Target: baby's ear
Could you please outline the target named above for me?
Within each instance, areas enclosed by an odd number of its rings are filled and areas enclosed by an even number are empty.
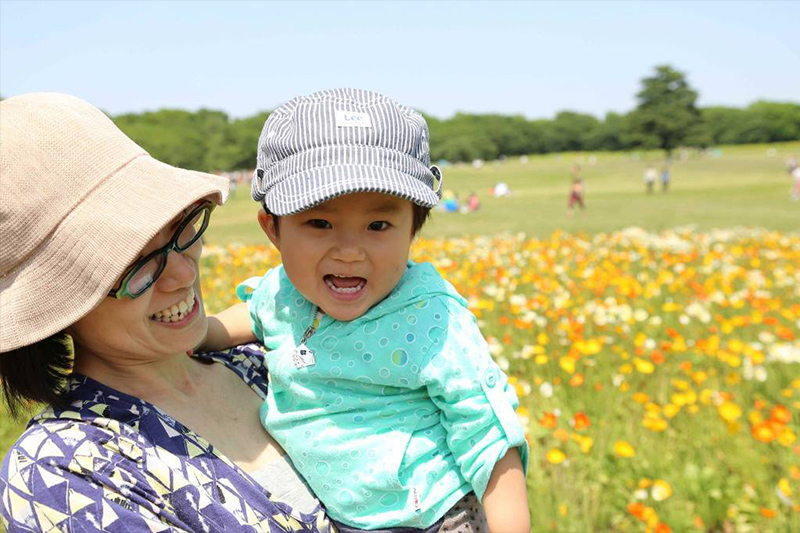
[[[280,241],[278,227],[272,214],[268,214],[263,208],[258,211],[257,217],[259,224],[264,232],[276,248],[280,248],[279,243]]]

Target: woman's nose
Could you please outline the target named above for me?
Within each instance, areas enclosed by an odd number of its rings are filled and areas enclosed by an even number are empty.
[[[158,281],[159,288],[165,292],[170,292],[186,288],[194,284],[197,277],[197,262],[195,258],[185,253],[181,253],[174,251],[170,251],[166,259],[167,263]]]

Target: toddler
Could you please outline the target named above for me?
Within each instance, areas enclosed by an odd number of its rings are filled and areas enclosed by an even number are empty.
[[[269,393],[260,413],[264,426],[282,446],[343,533],[367,529],[393,532],[486,531],[505,533],[530,531],[525,480],[528,450],[523,431],[514,411],[519,402],[505,375],[493,361],[464,298],[428,264],[408,261],[410,244],[441,196],[442,177],[438,168],[429,166],[428,127],[420,114],[381,95],[363,90],[339,89],[296,98],[271,113],[260,136],[252,196],[264,206],[257,216],[263,231],[281,253],[282,265],[236,288],[244,302],[210,318],[207,350],[258,339],[265,346],[270,378]]]

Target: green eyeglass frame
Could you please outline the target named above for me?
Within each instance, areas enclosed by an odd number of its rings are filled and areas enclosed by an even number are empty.
[[[182,253],[186,251],[198,241],[207,228],[211,213],[216,206],[212,201],[205,201],[186,215],[166,245],[152,252],[132,265],[122,279],[118,288],[110,291],[108,295],[117,299],[128,298],[134,299],[145,293],[157,280],[163,272],[167,264],[168,256],[171,251]],[[139,275],[144,275],[143,282],[132,291],[129,284]]]

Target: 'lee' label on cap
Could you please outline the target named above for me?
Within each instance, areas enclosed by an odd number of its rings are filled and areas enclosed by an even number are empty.
[[[355,112],[339,110],[335,110],[336,127],[349,127],[372,128],[371,118],[368,114],[360,112]]]

